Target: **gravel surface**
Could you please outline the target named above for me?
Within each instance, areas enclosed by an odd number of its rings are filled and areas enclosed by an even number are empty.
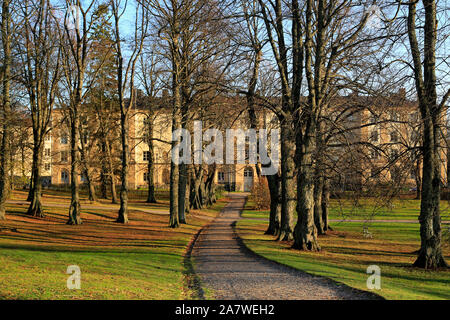
[[[200,278],[203,287],[212,290],[215,299],[220,300],[331,300],[375,299],[379,297],[366,292],[353,289],[347,286],[338,284],[326,278],[316,277],[303,272],[286,267],[258,256],[247,250],[233,230],[233,223],[239,220],[241,211],[245,203],[245,196],[239,195],[232,195],[232,200],[224,209],[219,217],[206,229],[200,235],[194,246],[192,254],[195,264],[195,272]]]

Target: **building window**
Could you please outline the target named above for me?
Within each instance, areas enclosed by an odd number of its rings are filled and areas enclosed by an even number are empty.
[[[65,170],[61,172],[61,180],[63,184],[68,184],[69,182],[69,175],[67,171]]]
[[[49,163],[45,163],[44,166],[45,171],[50,171],[51,169],[51,164]]]
[[[45,136],[45,141],[50,141],[51,140],[51,136],[52,135],[48,134],[46,135]]]
[[[218,172],[218,181],[220,182],[224,182],[225,180],[225,173],[223,172]]]
[[[61,144],[63,145],[67,145],[68,143],[68,136],[69,135],[65,134],[61,136]]]
[[[253,171],[250,169],[245,169],[244,172],[244,177],[253,177]]]
[[[61,162],[67,162],[68,160],[68,151],[61,151]]]
[[[146,172],[144,174],[144,181],[147,182],[149,181],[149,174],[150,173]]]
[[[45,148],[44,151],[44,156],[46,157],[50,157],[51,155],[51,149],[49,148]]]
[[[143,154],[143,161],[150,161],[150,151],[144,151]]]

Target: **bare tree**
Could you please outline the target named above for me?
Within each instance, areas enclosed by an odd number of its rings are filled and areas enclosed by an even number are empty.
[[[69,217],[68,224],[73,225],[78,225],[82,223],[80,212],[79,177],[80,173],[80,115],[83,103],[92,86],[96,72],[87,77],[87,71],[90,60],[91,43],[93,39],[92,28],[99,18],[95,11],[101,10],[105,7],[94,0],[86,6],[79,0],[77,0],[73,5],[71,1],[67,0],[66,5],[67,10],[64,21],[64,26],[57,25],[61,41],[62,61],[62,66],[65,82],[66,94],[61,94],[61,100],[68,99],[67,103],[70,123],[71,139],[71,202],[69,210]],[[72,18],[72,23],[67,22]]]
[[[9,144],[11,131],[10,125],[11,109],[10,89],[11,87],[11,69],[12,65],[11,48],[12,37],[11,18],[11,0],[2,0],[1,27],[1,37],[3,53],[2,70],[1,74],[3,87],[2,98],[2,138],[0,148],[0,220],[6,219],[6,199],[7,201],[10,185],[10,174],[9,170],[10,166],[10,157],[11,153]]]
[[[121,119],[120,121],[121,125],[122,161],[121,179],[120,206],[117,223],[128,223],[128,194],[129,184],[128,180],[130,156],[129,139],[129,127],[130,111],[135,100],[135,83],[136,65],[142,52],[144,41],[148,26],[147,16],[147,12],[139,2],[136,5],[134,36],[132,47],[132,52],[126,64],[122,48],[123,39],[120,30],[120,20],[124,13],[127,7],[127,3],[122,6],[120,0],[112,0],[111,5],[114,18],[114,23],[115,51],[117,59],[117,74],[118,96]],[[129,95],[128,100],[125,100],[125,95],[128,89]]]
[[[41,200],[42,183],[41,178],[43,149],[45,136],[49,134],[51,116],[59,83],[60,71],[60,51],[54,30],[55,22],[51,14],[52,10],[52,6],[48,0],[40,0],[36,1],[26,1],[22,8],[24,21],[24,41],[21,51],[23,67],[23,80],[29,98],[32,123],[33,137],[33,153],[31,193],[31,202],[27,212],[31,215],[40,217],[44,216]]]
[[[441,177],[440,155],[441,143],[441,129],[443,125],[443,119],[445,112],[445,104],[450,95],[450,88],[446,91],[440,103],[438,102],[436,68],[436,48],[438,32],[437,9],[437,0],[422,0],[425,15],[423,49],[423,65],[420,45],[416,33],[417,5],[419,1],[411,1],[408,6],[408,34],[413,64],[414,76],[419,104],[423,125],[423,171],[421,212],[419,219],[421,226],[421,248],[414,266],[427,269],[434,269],[448,266],[442,253],[441,246],[442,233],[440,211]]]

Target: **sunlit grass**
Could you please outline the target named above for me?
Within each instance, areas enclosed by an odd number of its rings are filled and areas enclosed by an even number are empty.
[[[46,210],[46,217],[41,220],[25,216],[26,206],[16,204],[8,206],[8,220],[1,223],[0,240],[0,299],[179,299],[189,298],[191,294],[185,286],[183,260],[187,245],[197,231],[213,219],[225,204],[226,200],[220,200],[212,209],[192,212],[188,217],[188,224],[178,229],[168,229],[168,214],[161,214],[160,209],[167,210],[167,205],[159,204],[149,206],[141,202],[131,202],[130,207],[146,209],[146,212],[130,209],[130,224],[125,226],[113,222],[117,216],[117,210],[106,209],[82,209],[83,226],[66,226],[68,209],[48,206]],[[78,265],[81,269],[81,290],[68,290],[66,285],[67,277],[67,267],[71,265]],[[24,196],[15,194],[16,199]],[[67,201],[64,194],[61,201]]]
[[[318,239],[323,250],[319,253],[302,252],[291,249],[291,243],[274,242],[274,238],[263,234],[267,227],[267,222],[260,220],[250,220],[251,218],[268,216],[267,212],[261,212],[252,211],[251,201],[244,212],[244,216],[250,219],[243,219],[238,223],[237,228],[239,234],[250,249],[267,258],[316,275],[324,276],[362,290],[368,290],[366,283],[368,276],[366,272],[369,265],[377,265],[381,268],[382,276],[382,289],[376,292],[387,299],[450,299],[450,271],[422,271],[411,266],[417,256],[415,252],[420,247],[419,224],[370,222],[370,224],[342,222],[332,224],[334,231]],[[450,248],[447,240],[444,241],[444,251],[447,260],[450,261]],[[364,238],[363,227],[368,227],[369,232],[373,235],[372,239]]]

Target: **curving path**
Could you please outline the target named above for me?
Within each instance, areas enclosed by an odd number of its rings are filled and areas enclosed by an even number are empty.
[[[375,299],[374,295],[344,286],[327,279],[313,276],[306,273],[289,268],[267,260],[252,253],[242,245],[240,239],[234,234],[233,225],[240,217],[240,213],[245,203],[245,195],[231,195],[232,200],[224,209],[219,217],[206,229],[200,235],[194,246],[192,254],[195,262],[195,270],[201,281],[203,287],[212,290],[215,299],[222,300],[281,300],[356,299]]]

